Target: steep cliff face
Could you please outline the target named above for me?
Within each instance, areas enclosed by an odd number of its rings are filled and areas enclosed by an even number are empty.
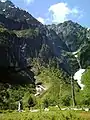
[[[2,23],[6,28],[11,29],[17,29],[15,30],[22,29],[26,29],[31,27],[35,27],[41,25],[43,25],[38,21],[30,14],[24,10],[21,9],[15,6],[11,1],[7,0],[6,2],[1,2],[0,0],[0,23]]]
[[[21,39],[25,41],[24,43],[26,43],[26,49],[27,59],[30,58],[35,58],[35,57],[39,58],[39,59],[42,63],[49,64],[49,60],[55,58],[59,66],[63,68],[63,69],[69,73],[71,72],[70,70],[73,65],[77,68],[75,68],[75,71],[78,67],[78,64],[76,60],[73,55],[69,55],[72,53],[70,53],[68,48],[67,46],[59,37],[53,30],[49,29],[48,29],[44,26],[39,28],[34,29],[30,29],[17,31],[14,31],[17,36]],[[71,62],[70,60],[71,57]],[[71,63],[72,65],[70,65]]]
[[[90,65],[90,42],[87,43],[89,44],[85,44],[82,48],[79,54],[79,57],[82,68],[84,68],[84,69],[89,67]]]
[[[31,71],[30,72],[31,67],[28,67],[27,64],[26,56],[25,51],[25,43],[23,46],[23,41],[16,36],[13,32],[9,31],[1,26],[0,27],[0,59],[1,57],[0,62],[0,81],[4,82],[15,83],[21,83],[19,84],[26,83],[32,83],[30,82],[34,83],[35,82],[34,75]]]
[[[87,36],[86,35],[87,29],[86,29],[77,23],[75,23],[71,21],[66,21],[66,22],[58,24],[59,25],[53,25],[47,26],[52,29],[53,29],[62,40],[63,41],[64,41],[68,48],[70,52],[74,52],[77,51],[81,46],[82,48],[82,46],[86,41],[87,43]]]

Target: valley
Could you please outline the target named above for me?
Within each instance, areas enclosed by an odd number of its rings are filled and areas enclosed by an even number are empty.
[[[15,6],[10,0],[6,0],[5,2],[0,2],[0,120],[12,120],[21,119],[25,120],[30,118],[30,120],[38,119],[42,120],[46,119],[45,115],[47,116],[47,120],[59,120],[58,116],[61,115],[60,119],[64,120],[89,120],[90,118],[89,114],[90,106],[90,29],[84,27],[77,23],[70,20],[57,24],[44,25],[41,23],[28,12]],[[33,110],[40,110],[35,113],[29,112]],[[82,110],[77,112],[76,108]],[[44,111],[45,109],[48,110],[50,111]],[[88,110],[84,110],[88,108]],[[85,118],[86,115],[86,119]]]

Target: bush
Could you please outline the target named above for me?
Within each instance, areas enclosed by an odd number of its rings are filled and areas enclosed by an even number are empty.
[[[44,108],[48,108],[49,107],[49,103],[48,99],[45,99],[43,102],[43,104]]]
[[[63,97],[61,101],[63,102],[60,102],[64,105],[62,106],[70,106],[71,98],[71,96],[67,95]]]
[[[36,101],[34,97],[32,96],[30,96],[28,100],[28,107],[30,111],[30,108],[35,106],[36,105]]]

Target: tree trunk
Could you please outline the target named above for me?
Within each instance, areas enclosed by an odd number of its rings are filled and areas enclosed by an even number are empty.
[[[72,106],[74,107],[76,105],[75,96],[74,84],[74,80],[72,76],[71,77],[71,88],[72,100]]]

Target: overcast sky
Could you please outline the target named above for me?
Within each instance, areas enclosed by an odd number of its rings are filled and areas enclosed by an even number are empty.
[[[90,29],[90,0],[11,0],[15,5],[26,10],[41,22],[44,24],[59,23],[61,23],[67,20],[71,20],[79,23],[83,26],[89,27]]]

